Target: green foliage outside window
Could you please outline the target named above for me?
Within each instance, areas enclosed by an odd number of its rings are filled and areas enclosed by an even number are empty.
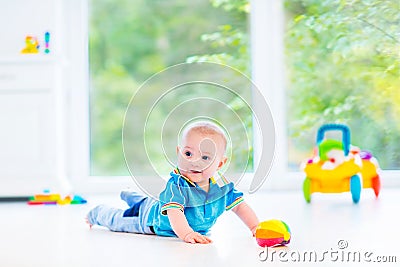
[[[345,123],[350,126],[352,133],[352,143],[364,149],[371,150],[385,169],[400,169],[400,55],[400,3],[396,1],[370,0],[287,0],[282,2],[285,8],[286,22],[285,49],[287,82],[289,162],[292,169],[298,170],[298,164],[310,155],[315,142],[315,133],[320,125],[329,122]],[[133,93],[147,78],[169,66],[182,62],[213,61],[233,66],[249,76],[250,70],[250,59],[247,20],[250,8],[247,0],[197,0],[188,2],[183,0],[166,1],[126,0],[92,0],[90,6],[91,125],[92,175],[126,175],[127,171],[124,162],[121,143],[121,129],[125,110]],[[230,104],[240,110],[241,102]],[[251,118],[245,123],[251,129]]]
[[[90,20],[89,41],[91,85],[90,98],[91,130],[91,175],[129,175],[123,158],[121,137],[124,114],[131,97],[143,82],[152,75],[168,67],[179,63],[201,61],[205,60],[227,64],[249,74],[248,39],[247,28],[248,2],[241,0],[215,0],[211,1],[199,0],[174,0],[170,1],[160,0],[91,0],[90,5]],[[165,161],[164,155],[155,155],[156,161]],[[146,154],[142,151],[137,152],[142,155],[142,160],[146,160]],[[161,122],[166,114],[158,114]],[[231,103],[234,108],[241,109],[236,103]],[[159,141],[159,136],[152,136],[153,140]],[[239,156],[237,162],[243,159]]]
[[[337,122],[349,125],[352,131],[352,143],[363,149],[371,150],[379,161],[382,168],[389,169],[400,169],[400,23],[400,2],[387,0],[287,0],[284,5],[287,14],[286,45],[286,59],[289,81],[287,86],[289,143],[289,159],[293,168],[298,170],[299,162],[309,156],[315,141],[315,134],[319,126],[328,122]]]

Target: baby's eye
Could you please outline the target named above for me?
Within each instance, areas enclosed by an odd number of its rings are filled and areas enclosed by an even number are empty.
[[[202,156],[202,159],[205,160],[209,160],[211,158],[207,156]]]
[[[186,151],[185,154],[188,158],[189,157],[193,155],[192,154],[190,151]]]

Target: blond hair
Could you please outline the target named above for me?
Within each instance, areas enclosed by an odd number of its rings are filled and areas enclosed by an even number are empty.
[[[181,141],[189,134],[193,132],[199,133],[205,135],[213,135],[221,137],[224,143],[224,153],[225,153],[227,145],[227,138],[225,133],[222,129],[221,127],[214,123],[209,121],[196,121],[192,123],[191,123],[184,128],[181,135]]]

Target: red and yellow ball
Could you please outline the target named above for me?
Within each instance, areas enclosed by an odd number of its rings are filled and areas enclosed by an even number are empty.
[[[255,235],[258,245],[262,247],[268,247],[281,246],[286,245],[290,243],[291,235],[290,229],[286,223],[280,220],[273,219],[261,222],[256,229]]]

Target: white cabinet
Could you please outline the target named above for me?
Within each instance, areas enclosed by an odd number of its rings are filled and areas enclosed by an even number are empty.
[[[69,26],[69,18],[75,9],[74,4],[76,0],[15,0],[6,2],[0,9],[0,34],[3,38],[0,44],[0,197],[33,195],[47,189],[58,192],[62,180],[66,177],[65,165],[66,127],[65,102],[63,98],[67,91],[64,80],[72,76],[67,73],[65,63],[68,56],[69,44],[73,43],[73,37],[67,38]],[[25,36],[35,36],[40,43],[39,54],[21,54],[20,52],[25,46]],[[50,32],[50,38],[49,43],[50,53],[45,54],[45,32]]]
[[[62,119],[62,111],[59,105],[59,93],[62,89],[60,84],[57,80],[59,67],[55,60],[47,59],[40,55],[22,55],[14,59],[0,60],[0,192],[0,196],[30,195],[36,193],[40,193],[43,189],[56,187],[62,166],[61,162],[63,150],[58,139],[60,134]]]
[[[39,193],[46,189],[63,194],[72,191],[71,184],[78,184],[88,180],[89,172],[89,115],[88,80],[87,27],[88,19],[87,0],[10,0],[0,8],[0,34],[3,38],[0,44],[0,197],[25,196]],[[27,35],[37,37],[41,47],[38,54],[21,54],[20,52],[25,46],[25,39]],[[43,49],[45,32],[50,32],[50,53],[46,54]]]

